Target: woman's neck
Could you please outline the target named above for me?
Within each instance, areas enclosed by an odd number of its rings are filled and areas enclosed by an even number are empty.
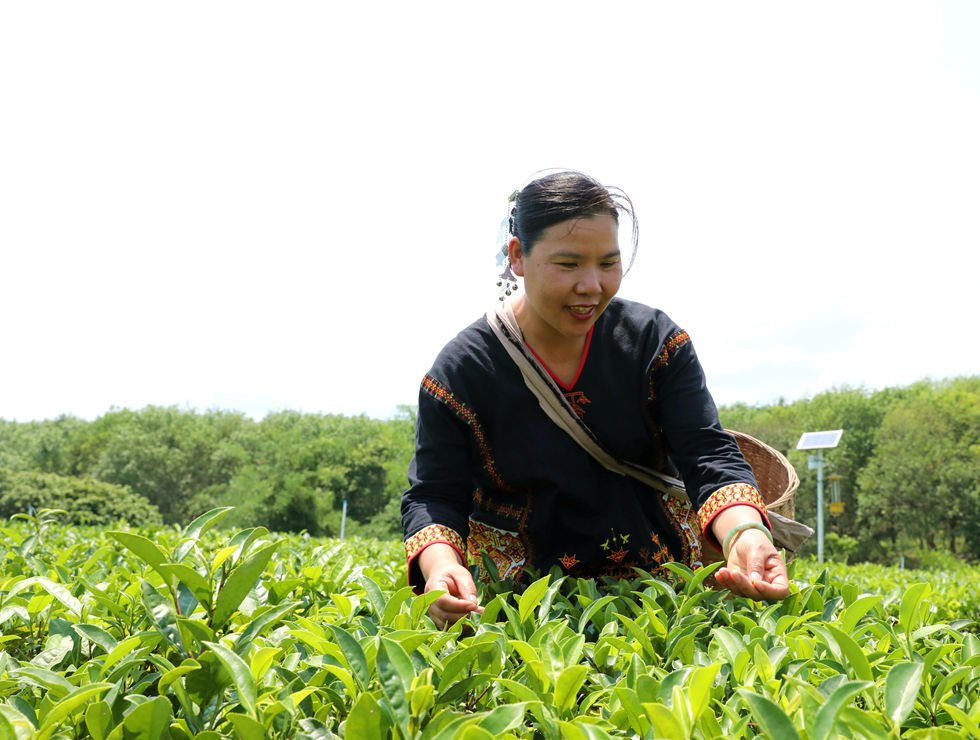
[[[591,334],[570,337],[551,330],[527,309],[522,295],[512,305],[512,310],[523,335],[524,340],[541,362],[559,379],[566,385],[572,385],[581,367],[583,356]]]

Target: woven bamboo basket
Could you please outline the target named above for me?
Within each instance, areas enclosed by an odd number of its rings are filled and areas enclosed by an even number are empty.
[[[797,473],[786,457],[772,447],[749,435],[731,430],[726,430],[736,441],[744,457],[752,469],[757,481],[758,488],[768,511],[773,511],[789,519],[795,519],[795,494],[800,482]],[[706,565],[723,560],[722,553],[706,542],[706,538],[702,537],[702,563]],[[712,576],[710,585],[714,585]]]
[[[731,430],[727,430],[735,439],[743,455],[753,470],[760,492],[768,510],[776,512],[789,519],[795,519],[795,494],[800,482],[795,469],[780,452],[750,435]]]

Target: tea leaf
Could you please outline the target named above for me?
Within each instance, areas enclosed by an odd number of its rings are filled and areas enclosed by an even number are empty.
[[[553,705],[560,715],[570,710],[575,703],[577,695],[587,676],[589,671],[588,667],[584,665],[573,665],[563,670],[557,678],[553,695]]]
[[[94,683],[75,690],[63,698],[45,715],[44,720],[36,736],[36,740],[47,740],[64,720],[73,712],[79,709],[98,695],[104,693],[114,686],[110,683]]]
[[[828,740],[832,735],[837,718],[842,707],[856,694],[872,684],[864,681],[844,681],[832,692],[823,705],[818,711],[815,720],[813,734],[814,740]]]
[[[328,625],[336,639],[348,661],[351,672],[362,691],[366,691],[370,682],[370,672],[364,652],[357,640],[349,633],[337,625]]]
[[[238,702],[251,718],[256,719],[256,690],[254,680],[248,666],[240,656],[229,648],[217,643],[207,642],[206,646],[214,653],[222,665],[227,669],[237,694]]]
[[[202,514],[185,527],[183,534],[184,538],[195,540],[200,538],[206,531],[218,523],[224,516],[233,511],[234,507],[219,507],[210,510]]]
[[[168,561],[168,555],[156,543],[141,535],[117,531],[111,531],[106,534],[118,541],[162,576],[165,582],[169,582],[166,574],[159,571],[159,567]]]
[[[355,738],[385,738],[391,723],[377,701],[370,693],[362,693],[356,699],[346,720],[344,733],[344,737]]]
[[[148,582],[140,579],[141,597],[151,624],[176,649],[184,651],[183,641],[177,625],[176,613],[172,602],[157,591],[155,587]]]
[[[855,675],[859,680],[868,681],[874,681],[869,661],[863,650],[847,633],[831,624],[827,624],[826,628],[835,639],[846,661],[853,670]]]
[[[192,568],[184,564],[178,563],[174,564],[162,564],[156,569],[164,574],[165,581],[169,583],[175,578],[185,585],[199,602],[209,609],[211,604],[213,593],[213,586],[205,577]]]
[[[526,703],[518,703],[502,705],[492,710],[484,717],[479,720],[479,726],[496,736],[517,728],[522,724],[526,710]]]
[[[268,736],[265,727],[255,719],[247,715],[236,713],[229,713],[226,716],[236,730],[236,738],[243,740],[265,740]]]
[[[217,627],[221,627],[238,608],[244,599],[253,588],[261,576],[272,556],[282,541],[276,541],[259,550],[242,563],[233,569],[218,594],[215,604],[215,609],[212,623]]]
[[[950,716],[958,722],[975,738],[980,737],[980,725],[964,711],[960,708],[947,702],[942,702],[941,707],[950,714]]]
[[[377,617],[381,619],[385,611],[386,603],[386,599],[379,585],[370,577],[365,574],[358,579],[358,581],[365,591]]]
[[[91,703],[86,709],[84,716],[85,727],[94,740],[105,740],[113,721],[112,712],[110,706],[104,700]]]
[[[119,737],[127,737],[132,734],[140,738],[162,738],[167,736],[169,726],[173,717],[171,704],[164,697],[158,697],[138,705],[126,715],[121,726],[117,726],[110,737],[116,736],[118,731]],[[123,728],[127,733],[119,732]]]
[[[916,620],[920,606],[929,588],[929,584],[923,582],[911,585],[905,592],[902,598],[899,613],[899,627],[908,634],[917,624]]]
[[[382,625],[390,625],[396,616],[400,611],[403,604],[413,596],[414,591],[411,586],[406,586],[399,590],[389,598],[385,607],[381,621]]]
[[[764,736],[770,738],[777,738],[781,740],[799,740],[800,736],[791,720],[779,705],[767,698],[746,689],[738,689],[738,693],[746,704],[763,731]]]
[[[884,696],[886,713],[896,727],[900,726],[912,712],[920,688],[923,668],[921,663],[904,662],[895,664],[888,672],[885,683],[885,691]]]
[[[660,703],[642,703],[644,710],[657,738],[665,738],[669,740],[686,740],[687,735],[681,722],[668,707]]]
[[[73,624],[72,629],[92,643],[102,648],[106,653],[110,653],[118,644],[117,640],[111,635],[103,629],[95,625],[87,624]]]
[[[859,621],[863,617],[881,601],[883,597],[873,594],[862,596],[849,605],[842,613],[839,619],[841,629],[849,634],[853,633]]]
[[[868,713],[853,707],[843,707],[839,715],[840,721],[857,733],[871,740],[887,740],[891,737],[887,730],[872,719],[872,716]]]
[[[602,728],[582,721],[566,722],[559,722],[562,740],[612,740],[611,736]]]
[[[247,654],[249,648],[255,638],[267,627],[277,622],[290,612],[297,608],[298,604],[294,601],[265,609],[256,611],[242,633],[234,643],[234,650],[240,655]]]
[[[616,596],[607,595],[590,603],[583,611],[578,623],[578,631],[583,632],[586,626],[596,613],[608,604],[615,600]]]
[[[550,574],[530,584],[518,600],[518,613],[521,624],[526,621],[534,610],[541,602],[543,596],[548,587],[550,579]]]
[[[391,669],[395,671],[401,683],[405,689],[410,687],[415,678],[415,669],[408,655],[400,644],[388,638],[382,637],[380,641],[378,661],[385,659],[389,662]],[[378,663],[380,674],[380,661]]]
[[[25,678],[29,682],[49,692],[52,698],[57,701],[76,688],[60,674],[47,669],[31,665],[26,665],[15,669],[10,673]]]
[[[691,722],[696,723],[701,715],[707,708],[710,702],[712,687],[720,669],[720,663],[714,664],[695,669],[691,675],[687,692],[691,710]]]

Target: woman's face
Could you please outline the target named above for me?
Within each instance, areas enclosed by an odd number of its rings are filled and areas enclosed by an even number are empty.
[[[622,279],[622,267],[618,239],[618,226],[612,215],[602,215],[572,219],[552,225],[533,246],[529,255],[522,252],[519,239],[513,238],[509,245],[510,257],[514,273],[524,278],[525,297],[517,307],[518,320],[530,345],[582,341],[618,290]]]

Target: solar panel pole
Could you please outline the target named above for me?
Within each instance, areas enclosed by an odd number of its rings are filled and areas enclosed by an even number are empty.
[[[818,450],[817,455],[818,460],[817,473],[817,510],[818,532],[818,563],[822,564],[824,561],[824,528],[823,505],[823,454],[822,450]]]
[[[843,433],[843,429],[817,432],[804,432],[797,444],[797,450],[816,450],[816,455],[808,455],[808,469],[817,469],[817,522],[818,544],[818,562],[823,563],[824,530],[823,525],[823,449],[829,449],[837,447]]]
[[[340,535],[340,539],[344,541],[345,533],[345,528],[347,515],[348,503],[347,493],[345,492],[342,509],[342,517]]]
[[[822,449],[818,449],[815,455],[808,456],[808,469],[817,469],[817,500],[816,504],[817,530],[818,558],[818,562],[822,564],[823,560],[824,531],[823,522],[823,454]]]

